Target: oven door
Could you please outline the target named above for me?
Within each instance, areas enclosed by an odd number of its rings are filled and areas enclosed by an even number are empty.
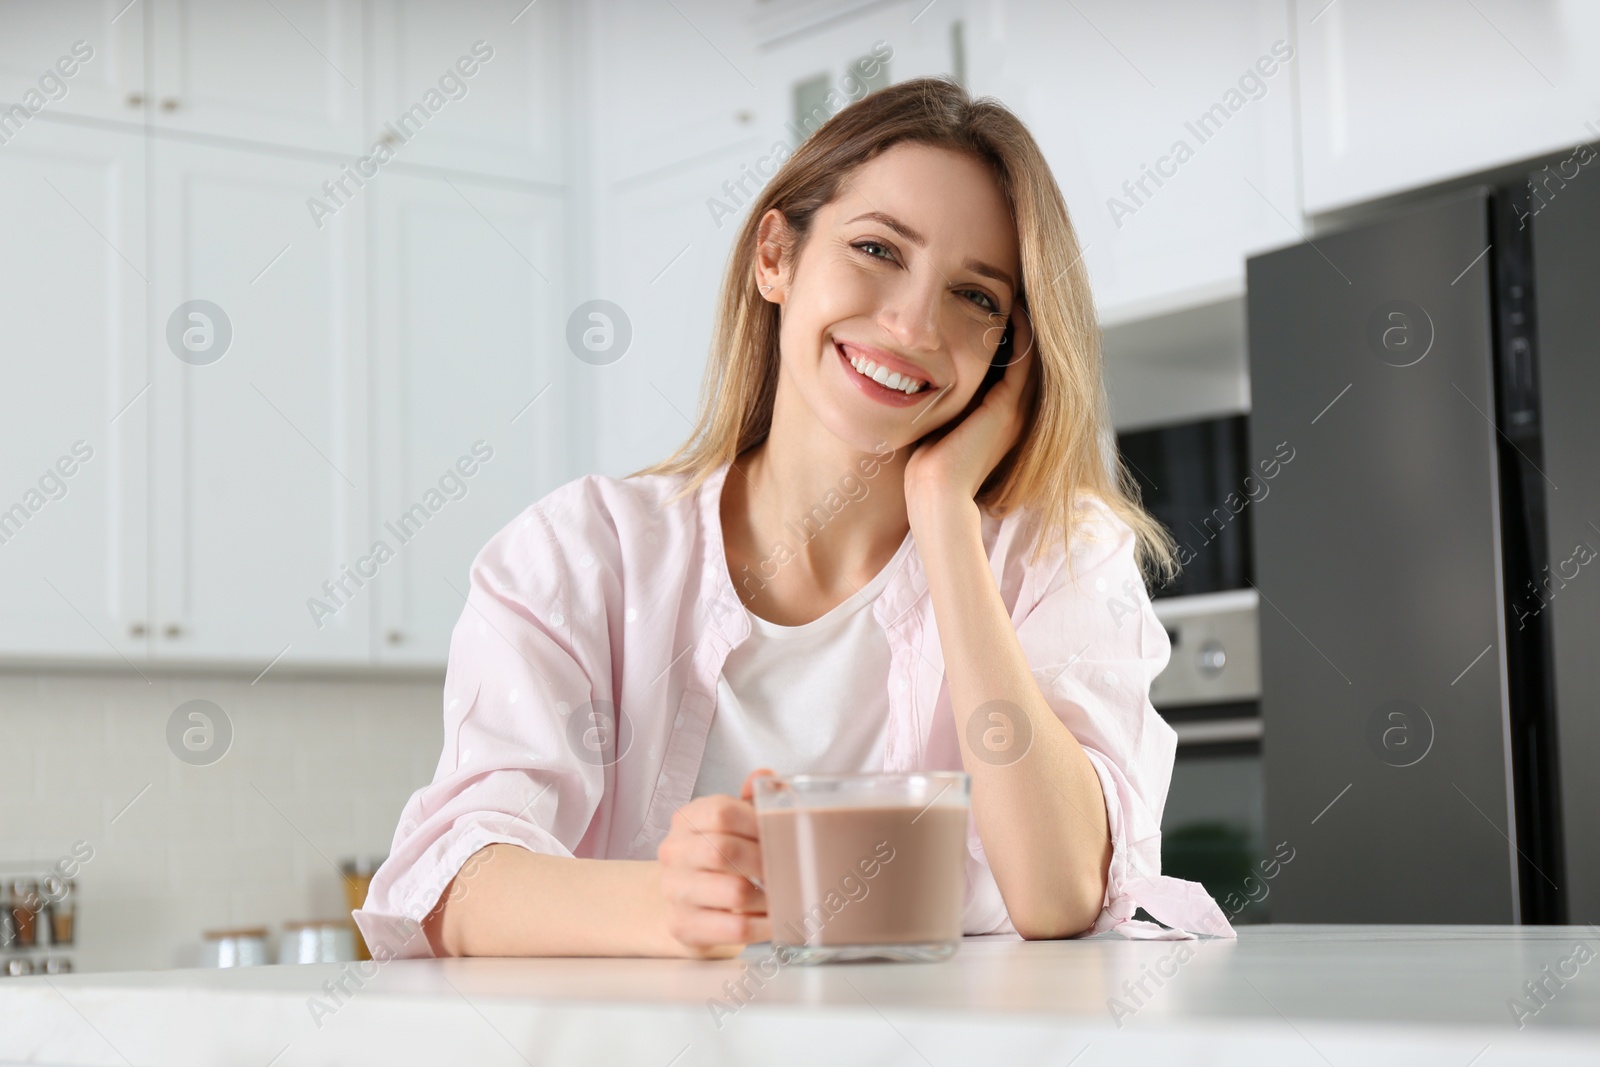
[[[1265,840],[1257,593],[1247,590],[1157,599],[1152,603],[1173,644],[1171,661],[1151,687],[1152,702],[1178,735],[1176,758],[1163,816],[1162,868],[1165,874],[1202,883],[1234,924],[1267,922],[1270,912],[1270,883],[1281,862]]]

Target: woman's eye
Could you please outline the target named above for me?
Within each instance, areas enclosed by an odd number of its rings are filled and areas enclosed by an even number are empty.
[[[864,240],[851,245],[870,257],[893,261],[894,257],[888,250],[888,246],[880,242],[872,240]],[[990,312],[998,312],[998,306],[992,298],[987,294],[977,290],[965,290],[964,292],[977,298],[974,304],[983,310]],[[885,255],[879,255],[869,249],[877,249],[883,251]]]

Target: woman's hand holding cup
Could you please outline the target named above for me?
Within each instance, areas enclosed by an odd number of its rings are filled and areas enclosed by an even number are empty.
[[[666,932],[687,950],[685,954],[701,958],[727,958],[738,955],[745,945],[771,939],[763,881],[763,862],[753,801],[753,782],[758,776],[776,774],[769,768],[759,768],[744,780],[739,799],[721,793],[693,799],[674,814],[669,832],[658,848],[661,892],[666,906]]]

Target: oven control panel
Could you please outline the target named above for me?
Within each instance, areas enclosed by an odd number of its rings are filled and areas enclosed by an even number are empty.
[[[1258,595],[1254,588],[1156,599],[1151,604],[1167,632],[1172,648],[1169,666],[1151,683],[1151,703],[1158,709],[1260,700],[1261,690],[1258,614]]]

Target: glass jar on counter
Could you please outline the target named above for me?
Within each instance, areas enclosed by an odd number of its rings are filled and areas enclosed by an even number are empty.
[[[51,946],[70,946],[74,944],[76,909],[76,880],[49,875],[41,881],[41,893],[45,906],[49,938]]]
[[[0,881],[0,951],[10,950],[14,947],[15,937],[15,922],[10,910],[8,886]]]
[[[340,867],[347,904],[351,912],[363,908],[373,874],[387,857],[368,857],[359,856],[341,860]],[[369,947],[351,919],[350,924],[357,961],[366,961],[372,959]]]
[[[279,943],[278,964],[338,963],[356,961],[353,926],[346,920],[285,922]]]
[[[6,909],[12,920],[12,947],[21,949],[32,948],[39,943],[38,917],[43,905],[35,879],[19,878],[11,881],[9,898]]]
[[[22,956],[6,958],[0,966],[0,975],[8,977],[24,977],[34,974],[33,962],[30,957]]]
[[[262,965],[268,963],[267,952],[268,931],[264,928],[241,928],[205,931],[202,935],[204,943],[202,966],[219,968]]]

